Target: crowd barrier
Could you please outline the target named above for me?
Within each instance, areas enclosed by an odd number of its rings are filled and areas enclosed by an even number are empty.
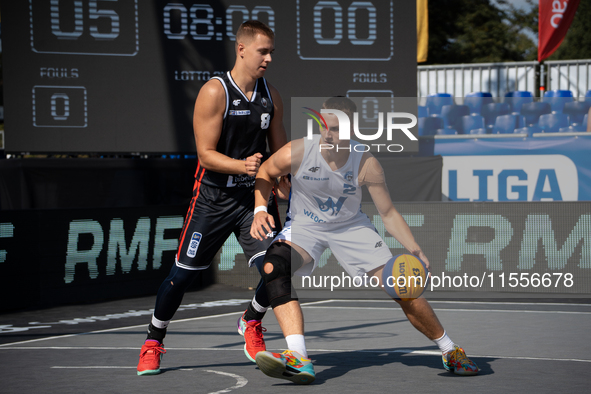
[[[3,301],[0,311],[75,303],[95,302],[110,299],[154,295],[173,264],[179,236],[193,188],[194,160],[128,159],[13,159],[0,161],[0,276],[11,279],[0,290]],[[441,157],[397,157],[382,159],[384,167],[393,169],[385,174],[395,200],[441,201]],[[248,269],[242,250],[233,234],[214,260],[213,268],[196,283],[196,287],[217,281],[216,272],[220,272],[222,283],[243,287],[255,286],[259,278],[258,272]],[[286,212],[284,203],[280,212]]]
[[[3,211],[0,223],[0,275],[8,280],[0,289],[2,300],[0,312],[16,309],[95,302],[130,297],[154,295],[173,264],[186,205],[153,207],[49,210]],[[411,228],[416,239],[429,258],[432,268],[434,291],[453,291],[459,297],[475,296],[475,292],[493,294],[506,293],[587,296],[591,293],[591,204],[579,202],[497,203],[458,203],[425,202],[395,204]],[[257,269],[247,267],[247,261],[236,239],[233,235],[224,245],[213,261],[212,266],[201,275],[194,288],[219,283],[248,288],[255,287],[259,279]],[[327,250],[320,260],[314,277],[309,283],[296,278],[296,287],[312,290],[341,290],[374,289],[371,283],[363,286],[347,285],[342,269]],[[401,245],[387,232],[373,203],[362,203],[362,210],[372,221],[393,254],[406,253]]]

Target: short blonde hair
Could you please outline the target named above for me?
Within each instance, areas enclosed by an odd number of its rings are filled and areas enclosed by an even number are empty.
[[[266,36],[274,41],[274,32],[265,24],[257,20],[249,20],[241,24],[236,34],[236,44],[245,40],[254,39],[258,33]]]

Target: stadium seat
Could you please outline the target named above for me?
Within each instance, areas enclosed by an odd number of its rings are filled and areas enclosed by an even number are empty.
[[[428,115],[428,111],[426,106],[420,106],[419,104],[418,109],[418,117],[420,118],[427,117]]]
[[[537,124],[544,132],[548,133],[559,132],[560,128],[569,127],[569,116],[561,113],[550,113],[541,115]]]
[[[486,134],[486,131],[484,123],[484,118],[480,115],[469,115],[461,117],[461,133],[466,134]]]
[[[450,128],[442,128],[437,130],[437,135],[454,135],[458,134],[458,131],[454,129]]]
[[[419,136],[431,136],[437,134],[437,130],[444,128],[443,118],[437,117],[425,117],[418,119],[418,124]]]
[[[529,103],[533,102],[533,94],[528,91],[515,91],[506,93],[504,102],[509,104],[512,113],[520,113],[521,107],[524,103]]]
[[[559,132],[586,132],[586,126],[585,126],[581,124],[577,124],[567,127],[563,127],[559,129]]]
[[[558,113],[562,113],[564,107],[566,103],[574,101],[573,95],[571,91],[567,90],[550,90],[545,93],[542,101],[550,104],[553,112]]]
[[[443,106],[446,105],[453,105],[454,101],[450,94],[446,93],[438,93],[430,95],[426,98],[426,105],[429,115],[439,115]]]
[[[492,134],[505,134],[514,133],[515,129],[519,128],[519,120],[520,116],[512,114],[507,114],[505,115],[501,115],[496,118],[494,126],[492,130]]]
[[[588,127],[588,114],[586,114],[583,119],[582,124],[583,126]]]
[[[528,126],[521,128],[515,129],[514,133],[517,134],[526,133],[530,138],[535,133],[542,133],[543,131],[541,128],[536,125],[530,125],[532,126]]]
[[[544,97],[573,97],[573,95],[572,91],[568,90],[550,90],[545,92]]]
[[[461,120],[462,116],[469,115],[470,111],[468,107],[464,105],[444,105],[441,109],[440,117],[444,120],[444,128],[452,128],[458,130],[459,133],[461,133],[462,127]]]
[[[591,90],[588,90],[585,95],[585,100],[586,102],[591,103]]]
[[[506,103],[490,103],[483,106],[481,115],[484,117],[485,124],[487,128],[492,129],[495,123],[495,119],[500,115],[510,114],[511,110],[510,105]]]
[[[562,113],[570,116],[571,125],[578,124],[582,124],[584,116],[588,113],[589,109],[591,106],[591,101],[590,103],[583,101],[574,101],[565,103]]]
[[[493,102],[492,94],[488,92],[471,92],[473,93],[468,93],[464,99],[464,105],[468,106],[470,110],[470,114],[476,114],[481,115],[481,111],[483,106]]]
[[[552,112],[551,107],[549,103],[539,102],[532,102],[528,103],[524,103],[521,108],[521,115],[525,117],[525,124],[528,126],[532,125],[537,124],[540,116],[544,114],[549,114]]]

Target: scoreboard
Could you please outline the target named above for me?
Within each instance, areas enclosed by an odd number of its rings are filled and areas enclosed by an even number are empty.
[[[234,61],[235,32],[242,21],[257,19],[267,23],[275,32],[275,54],[265,77],[282,93],[286,110],[284,122],[289,131],[291,120],[290,105],[292,98],[344,95],[352,97],[411,98],[416,95],[416,3],[405,0],[131,0],[22,0],[3,2],[3,66],[5,114],[5,151],[12,153],[195,153],[192,125],[194,103],[200,88],[207,80],[232,68]],[[417,145],[409,145],[411,152]]]

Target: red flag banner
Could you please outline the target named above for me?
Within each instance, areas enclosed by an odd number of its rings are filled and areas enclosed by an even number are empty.
[[[574,18],[580,0],[539,0],[539,28],[538,61],[541,61],[551,55],[561,44]]]

